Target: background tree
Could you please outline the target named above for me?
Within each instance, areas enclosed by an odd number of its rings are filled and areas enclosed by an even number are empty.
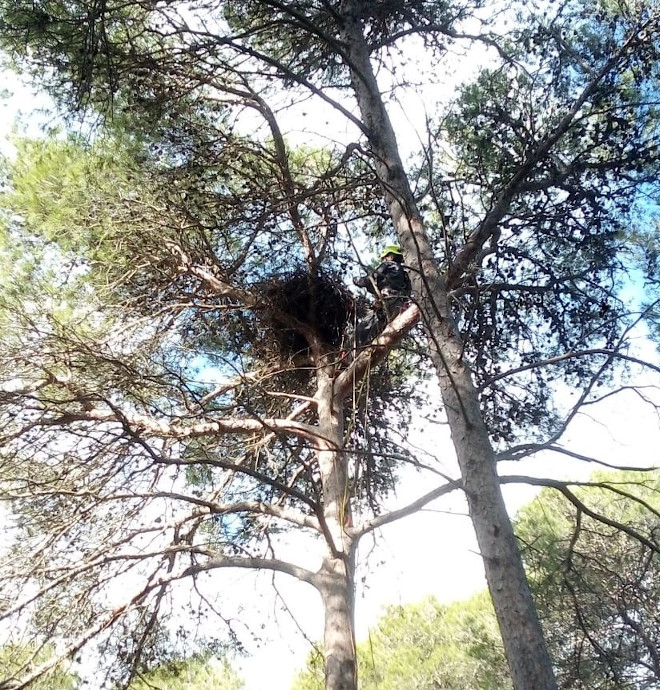
[[[22,645],[13,643],[0,647],[0,664],[5,673],[21,669],[27,664],[36,666],[53,657],[55,651],[47,645],[39,647],[30,645]],[[67,663],[56,665],[46,674],[33,683],[34,690],[74,690],[78,685],[78,677],[67,670]],[[11,690],[11,685],[4,686],[7,690]]]
[[[369,634],[367,639],[359,644],[357,651],[361,674],[360,685],[366,690],[376,689],[393,690],[404,687],[413,687],[423,690],[441,687],[450,690],[492,690],[511,687],[510,680],[493,610],[487,592],[481,592],[468,600],[441,606],[432,596],[418,603],[389,608]],[[298,676],[292,690],[315,690],[323,688],[322,660],[317,652],[311,652],[307,670]]]
[[[166,3],[2,3],[3,33],[15,60],[38,71],[61,102],[104,118],[111,112],[119,125],[144,144],[141,154],[163,174],[140,186],[143,202],[124,233],[75,242],[105,278],[110,294],[122,296],[120,314],[151,314],[158,302],[162,319],[128,337],[132,358],[104,350],[77,331],[58,355],[85,352],[73,370],[109,372],[84,387],[48,366],[37,376],[24,361],[32,336],[14,344],[8,362],[30,385],[16,385],[8,402],[29,415],[20,428],[8,430],[17,453],[29,432],[87,423],[104,433],[115,423],[115,436],[152,465],[203,465],[240,472],[257,512],[320,531],[327,543],[327,558],[318,574],[281,564],[277,568],[318,586],[329,612],[326,648],[329,687],[353,687],[353,640],[333,631],[350,630],[352,553],[360,535],[388,517],[345,531],[349,476],[388,477],[365,462],[363,474],[346,464],[344,399],[367,366],[368,352],[336,378],[332,355],[339,345],[312,324],[289,319],[316,374],[293,391],[262,387],[277,381],[259,371],[257,388],[244,392],[252,370],[236,355],[265,322],[244,317],[256,313],[256,284],[281,271],[277,259],[296,257],[312,284],[325,271],[356,264],[348,248],[356,230],[378,237],[385,213],[392,222],[412,271],[429,353],[437,378],[515,687],[556,687],[496,473],[496,457],[521,458],[542,445],[553,448],[580,405],[595,400],[595,384],[606,384],[615,364],[627,361],[626,340],[635,317],[618,290],[626,268],[625,233],[638,212],[654,213],[650,204],[635,205],[641,193],[651,199],[657,174],[657,8],[651,3],[594,3],[570,2],[541,15],[530,5],[509,8],[520,22],[499,36],[494,13],[480,15],[478,3],[347,2]],[[393,77],[415,36],[425,45],[424,64],[438,75],[459,47],[489,46],[490,65],[430,122],[430,141],[413,174],[407,174],[375,72],[394,90],[408,86],[409,76]],[[356,141],[335,147],[320,171],[300,165],[273,115],[304,97],[330,105],[345,118]],[[197,347],[207,335],[210,351],[242,380],[225,379],[218,389],[191,392],[187,371],[163,344],[186,347]],[[252,446],[260,473],[244,460],[246,436],[256,432],[278,445],[280,464]],[[198,532],[195,526],[173,549],[218,563],[214,553],[187,544]],[[578,388],[577,405],[562,405],[557,378]],[[217,493],[199,507],[213,514],[247,513],[216,501]],[[411,309],[409,322],[394,325],[386,337],[398,338],[418,315]],[[294,518],[278,501],[285,495],[303,513]],[[270,325],[281,325],[282,304],[270,307]],[[211,297],[221,316],[208,331]],[[366,423],[355,438],[371,452]],[[109,244],[124,260],[104,261]],[[360,494],[370,501],[378,494],[373,483]],[[200,402],[218,405],[199,419]],[[250,566],[275,567],[253,554]],[[264,122],[265,136],[245,136]],[[218,451],[217,433],[232,439]],[[149,382],[148,395],[129,381]],[[221,520],[222,530],[237,527],[234,520]],[[261,404],[275,398],[286,407]],[[465,34],[464,20],[476,29]]]
[[[657,473],[597,473],[585,486],[545,488],[532,503],[522,509],[516,522],[516,530],[523,544],[523,555],[539,612],[562,688],[622,689],[656,686],[660,681],[660,667],[657,654],[660,592],[658,588],[658,491],[660,487]]]
[[[205,690],[209,688],[216,690],[242,690],[244,684],[229,663],[225,660],[202,655],[198,657],[170,662],[140,675],[139,679],[133,682],[130,686],[131,690],[150,690],[154,688],[167,688],[167,690]]]

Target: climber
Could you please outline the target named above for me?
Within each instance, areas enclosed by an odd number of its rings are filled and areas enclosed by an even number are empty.
[[[365,288],[377,298],[372,307],[368,308],[357,322],[355,336],[355,345],[359,347],[371,342],[385,327],[387,323],[393,319],[408,307],[411,302],[411,282],[406,270],[403,265],[403,255],[399,246],[389,245],[382,250],[380,257],[381,262],[373,272],[366,276],[353,280],[354,285]]]

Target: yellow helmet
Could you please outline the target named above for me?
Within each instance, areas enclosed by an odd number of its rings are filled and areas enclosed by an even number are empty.
[[[392,254],[397,256],[404,257],[401,248],[397,245],[388,245],[383,248],[380,255],[380,259],[383,260],[387,255]]]

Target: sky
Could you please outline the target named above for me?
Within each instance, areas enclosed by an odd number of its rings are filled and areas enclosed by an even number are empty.
[[[374,625],[387,606],[415,602],[431,594],[445,603],[463,599],[485,587],[483,568],[464,500],[456,493],[431,504],[421,512],[388,526],[364,541],[359,552],[356,601],[356,627],[358,641],[365,639],[370,626]],[[284,575],[248,574],[242,571],[223,574],[222,587],[235,606],[235,615],[254,632],[246,634],[246,646],[252,657],[237,661],[246,682],[246,690],[289,690],[294,673],[303,667],[311,642],[319,640],[322,633],[322,609],[317,593],[309,586],[297,583]],[[564,445],[579,453],[598,457],[614,465],[657,465],[660,460],[660,432],[655,411],[631,392],[607,400],[578,416],[563,440]],[[595,467],[546,451],[525,462],[500,464],[500,474],[524,474],[562,479],[586,479]],[[0,152],[12,152],[7,139],[14,117],[21,112],[30,113],[45,104],[11,78],[6,78],[5,85],[14,95],[0,104]],[[447,475],[458,476],[452,445],[446,429],[440,428],[424,433],[419,425],[411,429],[409,442],[432,451],[442,460]],[[391,500],[392,506],[403,506],[428,490],[428,479],[410,471],[404,476]],[[534,487],[504,485],[503,492],[511,515],[538,493]],[[296,561],[314,568],[319,555],[293,541],[285,546]],[[642,354],[657,358],[657,354],[640,329],[636,346]],[[409,119],[410,113],[401,107],[394,116],[402,121]],[[273,595],[273,582],[281,599],[277,601]]]

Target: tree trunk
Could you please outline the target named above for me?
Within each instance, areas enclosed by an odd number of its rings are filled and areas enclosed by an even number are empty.
[[[351,553],[347,558],[326,558],[319,574],[318,586],[323,602],[325,615],[324,634],[325,683],[326,690],[357,690],[357,669],[354,630],[353,558]]]
[[[344,436],[343,396],[336,395],[335,389],[334,366],[319,367],[316,399],[318,420],[319,446],[317,452],[323,492],[323,509],[321,519],[324,523],[329,550],[315,579],[315,583],[322,597],[325,615],[324,636],[325,690],[357,690],[357,669],[354,627],[354,594],[355,546],[354,541],[345,528],[351,521],[350,495],[347,454],[342,452]]]
[[[484,562],[486,577],[496,613],[515,690],[556,690],[557,685],[511,523],[503,501],[496,469],[495,457],[469,369],[462,358],[462,341],[449,307],[447,286],[437,267],[432,249],[400,158],[397,141],[378,88],[360,22],[354,11],[356,0],[347,0],[343,6],[344,21],[341,36],[352,77],[352,84],[376,161],[376,168],[407,263],[414,269],[413,283],[428,336],[432,358],[438,377],[476,536]]]

